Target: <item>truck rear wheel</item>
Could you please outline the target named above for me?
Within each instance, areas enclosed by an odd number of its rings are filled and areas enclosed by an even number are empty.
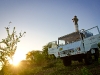
[[[71,64],[71,59],[69,58],[65,58],[67,57],[63,58],[63,62],[64,66],[70,66]]]
[[[92,56],[91,51],[88,51],[85,57],[85,62],[87,65],[92,64],[93,60],[92,61]]]
[[[99,55],[99,50],[97,49],[95,49],[95,55],[94,53],[95,61],[98,61]]]

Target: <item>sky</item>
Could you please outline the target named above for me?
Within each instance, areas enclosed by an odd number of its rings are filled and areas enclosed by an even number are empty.
[[[0,0],[0,40],[1,40],[7,36],[6,32],[4,27],[7,27],[8,26],[10,21],[12,22],[10,25],[10,29],[11,31],[13,27],[17,27],[16,28],[17,33],[26,31],[26,32],[25,36],[21,38],[21,42],[18,43],[18,45],[16,53],[20,55],[24,55],[28,52],[32,50],[42,50],[43,46],[47,44],[48,42],[55,41],[59,38],[58,37],[71,33],[75,31],[74,24],[72,21],[72,19],[76,14],[79,20],[78,25],[79,23],[79,30],[84,29],[88,29],[92,27],[97,26],[100,28],[100,0]]]

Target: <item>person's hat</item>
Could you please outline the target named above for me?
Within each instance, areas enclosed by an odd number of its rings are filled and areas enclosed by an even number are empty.
[[[73,17],[78,17],[76,15]]]

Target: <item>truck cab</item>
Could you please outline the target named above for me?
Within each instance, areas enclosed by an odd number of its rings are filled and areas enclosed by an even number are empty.
[[[49,42],[48,53],[49,54],[53,54],[57,59],[59,57],[58,50],[59,52],[58,47],[57,41],[51,41],[53,42]]]

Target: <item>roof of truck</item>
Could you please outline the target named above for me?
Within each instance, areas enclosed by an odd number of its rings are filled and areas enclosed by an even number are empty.
[[[72,41],[77,41],[75,40],[80,39],[80,37],[79,32],[72,32],[72,33],[59,37],[58,40],[63,40],[71,42]]]

